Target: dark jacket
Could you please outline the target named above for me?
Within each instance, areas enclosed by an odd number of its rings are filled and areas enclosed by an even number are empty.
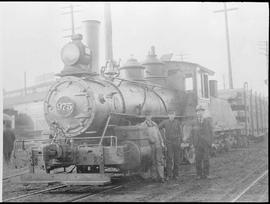
[[[171,121],[168,119],[166,119],[159,124],[159,128],[164,128],[165,130],[166,141],[167,140],[173,142],[182,142],[183,135],[182,133],[182,129],[181,125],[179,121],[175,119],[172,121]]]
[[[206,145],[211,146],[213,141],[213,128],[211,123],[211,119],[209,118],[204,118],[201,124],[197,119],[196,123],[193,126],[191,132],[191,138],[192,142],[195,147],[195,148],[201,145],[208,144]]]
[[[9,156],[13,150],[14,143],[15,139],[16,139],[14,134],[12,130],[6,129],[5,131],[4,129],[3,136],[3,152],[6,160],[9,160]]]

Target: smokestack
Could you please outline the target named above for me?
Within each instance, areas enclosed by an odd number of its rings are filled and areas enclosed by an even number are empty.
[[[83,39],[85,43],[90,50],[91,54],[91,63],[90,72],[94,73],[95,71],[98,75],[100,73],[99,64],[99,34],[100,22],[96,20],[85,20],[87,21],[83,21]]]
[[[105,3],[104,7],[105,23],[105,58],[107,62],[109,61],[113,61],[113,57],[112,40],[112,27],[111,14],[111,10],[110,5],[109,3]]]

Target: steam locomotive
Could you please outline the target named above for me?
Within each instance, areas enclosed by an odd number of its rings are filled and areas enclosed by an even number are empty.
[[[247,139],[247,135],[254,133],[255,129],[250,130],[247,122],[244,127],[237,119],[228,98],[218,98],[217,81],[208,79],[214,72],[198,64],[187,62],[172,61],[167,57],[157,58],[155,47],[151,48],[145,60],[140,64],[135,58],[130,58],[123,66],[119,66],[113,59],[112,53],[111,34],[107,31],[106,40],[106,65],[100,69],[99,60],[99,30],[100,22],[95,20],[83,21],[85,35],[77,34],[72,35],[71,41],[62,48],[61,57],[65,67],[59,74],[60,78],[50,89],[44,101],[44,111],[46,120],[51,129],[50,135],[52,139],[44,141],[39,145],[32,148],[29,153],[29,173],[21,176],[20,181],[26,183],[53,183],[57,182],[75,185],[102,185],[110,182],[112,177],[120,173],[125,175],[131,173],[146,174],[149,170],[152,160],[152,149],[146,128],[136,125],[145,119],[145,113],[150,111],[154,121],[159,122],[166,118],[168,110],[174,110],[177,118],[183,124],[184,142],[181,147],[185,153],[183,158],[194,163],[194,154],[192,154],[192,146],[189,142],[189,136],[192,124],[196,116],[195,107],[199,104],[203,106],[212,117],[212,121],[216,135],[214,147],[232,146],[239,137]],[[260,129],[263,134],[267,133],[268,129],[266,121],[267,115],[261,117],[265,122],[265,127],[256,127],[256,131]],[[267,107],[266,100],[263,107]]]

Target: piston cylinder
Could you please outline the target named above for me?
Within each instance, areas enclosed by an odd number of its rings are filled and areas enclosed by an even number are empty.
[[[124,162],[120,167],[121,170],[134,170],[142,168],[146,168],[150,166],[152,159],[152,151],[149,138],[149,133],[147,128],[138,126],[119,126],[114,129],[114,130],[116,134],[118,137],[119,142],[125,147],[124,150]]]

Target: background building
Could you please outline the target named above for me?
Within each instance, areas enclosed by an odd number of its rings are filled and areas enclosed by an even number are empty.
[[[54,73],[48,73],[41,75],[36,78],[36,83],[34,86],[28,87],[24,89],[20,89],[11,91],[3,91],[3,112],[11,116],[15,117],[15,129],[23,129],[27,131],[40,131],[48,129],[48,125],[47,124],[44,117],[43,105],[43,101],[51,85],[55,82],[56,78],[55,79]],[[23,122],[19,120],[25,120]]]

